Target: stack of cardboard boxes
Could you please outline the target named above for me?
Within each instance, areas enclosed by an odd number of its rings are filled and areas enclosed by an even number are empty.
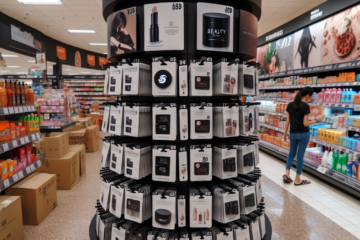
[[[70,135],[72,135],[81,141],[81,138],[78,137],[83,133],[86,133],[86,141],[85,139],[86,152],[95,152],[99,149],[100,145],[99,132],[99,126],[94,124],[96,120],[97,118],[98,120],[98,115],[93,115],[97,117],[94,118],[90,117],[83,118],[79,118],[76,125],[75,125],[70,133]],[[94,114],[89,114],[92,115]]]

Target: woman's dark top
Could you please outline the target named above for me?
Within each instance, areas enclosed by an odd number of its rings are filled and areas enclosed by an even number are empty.
[[[116,39],[121,43],[125,44],[133,48],[134,47],[134,43],[129,34],[126,34],[122,31],[121,31],[116,35],[118,36],[112,36]],[[118,46],[111,46],[111,56],[113,56],[117,55],[116,52],[118,50]],[[123,53],[134,52],[134,50],[125,49],[123,48],[119,48],[125,52]]]
[[[305,127],[303,123],[304,119],[304,116],[310,114],[310,108],[308,104],[304,102],[301,102],[301,105],[299,110],[295,110],[294,106],[294,102],[290,102],[292,103],[289,103],[286,110],[289,114],[290,118],[290,133],[302,133],[309,132],[309,127]]]

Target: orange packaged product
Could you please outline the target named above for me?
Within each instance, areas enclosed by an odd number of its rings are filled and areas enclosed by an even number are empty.
[[[11,139],[11,134],[10,125],[8,121],[5,121],[4,124],[6,128],[6,134],[5,139],[6,141],[10,139]]]
[[[279,114],[280,111],[281,106],[280,108],[281,104],[282,103],[277,102],[279,103],[276,103],[276,113],[277,111]]]
[[[6,161],[8,165],[9,176],[7,177],[12,177],[15,173],[14,164],[13,160],[10,159]]]
[[[269,125],[275,126],[274,125],[274,116],[273,115],[269,115]]]
[[[10,134],[12,139],[16,139],[16,128],[15,123],[10,123]]]
[[[274,145],[279,146],[280,146],[280,139],[278,138],[274,138]]]
[[[2,123],[0,123],[0,142],[3,141],[7,140],[6,139],[6,126]]]
[[[6,89],[3,81],[0,81],[0,107],[7,107],[8,99],[7,95],[7,91]]]
[[[275,117],[274,120],[274,125],[275,127],[279,127],[280,117]]]
[[[0,163],[0,180],[5,180],[9,177],[8,168],[8,163],[4,160],[3,159]]]
[[[21,126],[17,125],[15,126],[16,130],[16,138],[20,138],[21,136],[21,128],[20,130]]]
[[[285,103],[281,103],[280,108],[280,113],[284,113]]]
[[[27,135],[27,130],[26,126],[20,126],[20,135],[23,136]]]

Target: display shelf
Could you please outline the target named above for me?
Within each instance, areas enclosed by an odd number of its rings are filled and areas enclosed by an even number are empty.
[[[33,172],[38,168],[42,166],[41,161],[39,160],[37,160],[21,170],[17,172],[12,176],[7,179],[0,181],[0,192],[4,191],[7,188],[13,185],[29,175]]]
[[[27,113],[36,112],[36,109],[34,105],[26,105],[24,106],[13,106],[0,108],[0,116],[6,116],[14,114],[18,114]]]
[[[276,131],[284,133],[285,131],[285,130],[271,125],[263,123],[259,123],[260,126],[263,127],[264,127],[275,130]]]
[[[96,233],[96,214],[95,214],[91,221],[90,225],[89,226],[89,234],[90,240],[99,240]],[[265,223],[266,233],[263,239],[261,240],[271,240],[272,238],[272,226],[270,221],[267,215],[265,213],[264,219],[265,217]]]
[[[307,158],[304,158],[304,170],[309,172],[314,175],[330,183],[335,185],[345,191],[357,197],[360,197],[360,181],[354,178],[348,176],[335,170],[331,169],[325,169],[325,172],[320,172],[320,164],[313,161]],[[260,149],[268,153],[273,155],[286,162],[288,157],[289,151],[267,142],[262,140],[259,140]],[[297,162],[295,157],[293,164],[296,167]]]
[[[360,81],[358,82],[354,81],[356,82],[342,82],[332,83],[314,84],[308,84],[292,85],[280,86],[276,86],[264,87],[258,89],[260,90],[269,90],[288,89],[299,89],[305,87],[319,88],[330,87],[345,87],[360,86]]]
[[[285,113],[269,112],[267,111],[259,111],[260,114],[266,114],[282,117],[287,117],[287,114]]]
[[[104,79],[103,81],[93,80],[85,79],[82,81],[64,81],[65,84],[70,83],[85,83],[83,82],[88,83],[104,83]]]
[[[322,103],[307,103],[311,106],[319,106],[332,107],[336,107],[349,108],[353,109],[357,111],[360,111],[360,104],[346,103],[324,103],[320,102]],[[255,98],[259,101],[269,101],[280,102],[284,102],[289,103],[294,101],[292,100],[288,100],[277,98],[266,98],[263,97],[259,98]]]
[[[77,123],[75,122],[71,122],[67,123],[62,126],[40,126],[40,129],[41,133],[45,133],[58,132],[62,132],[64,128],[65,129],[69,127],[73,126]]]
[[[345,147],[335,144],[324,141],[318,139],[312,138],[310,138],[310,142],[311,141],[318,144],[323,145],[327,147],[331,147],[330,148],[338,150],[343,152],[355,154],[360,154],[360,152],[352,150],[353,149],[349,149]]]
[[[85,85],[67,85],[67,87],[104,87],[104,85],[89,85],[91,86]]]
[[[0,154],[7,152],[11,150],[29,143],[39,139],[41,138],[41,133],[39,132],[31,132],[33,133],[28,133],[27,135],[19,137],[20,138],[15,139],[11,139],[7,141],[0,142]]]

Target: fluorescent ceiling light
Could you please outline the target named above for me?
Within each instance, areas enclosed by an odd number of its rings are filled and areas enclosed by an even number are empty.
[[[48,67],[48,69],[52,69],[54,67]]]
[[[42,5],[61,5],[64,4],[60,1],[62,0],[16,0],[20,3],[25,4]]]
[[[35,60],[29,60],[26,62],[35,63]]]
[[[2,55],[2,57],[18,57],[18,55]]]
[[[6,66],[9,68],[21,68],[18,66]]]
[[[91,45],[98,45],[105,46],[108,44],[106,43],[88,43]]]
[[[84,74],[90,73],[91,72],[80,72]]]
[[[17,72],[17,74],[27,74],[27,72]]]
[[[102,53],[106,55],[108,54],[106,53]]]
[[[4,73],[5,72],[10,72],[8,71],[0,71],[0,72]]]
[[[94,74],[100,75],[104,75],[104,73],[96,73]]]
[[[95,31],[93,30],[68,30],[68,32],[73,33],[95,33]]]
[[[71,71],[71,69],[62,69],[65,71]]]

